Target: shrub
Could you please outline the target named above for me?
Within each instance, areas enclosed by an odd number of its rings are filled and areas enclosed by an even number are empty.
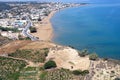
[[[84,72],[83,70],[81,75],[83,75],[83,76],[90,73],[89,72],[88,70],[84,70]]]
[[[95,53],[91,54],[89,56],[90,61],[91,60],[96,60],[98,57],[99,56]]]
[[[47,71],[43,71],[40,76],[40,80],[44,80],[46,75],[47,75]]]
[[[84,75],[89,74],[89,71],[87,70],[82,71],[80,70],[74,70],[72,73],[75,75],[79,75],[86,76]]]
[[[47,69],[53,68],[57,67],[55,61],[50,60],[44,64],[44,68]]]
[[[115,78],[115,80],[120,80],[120,78]]]
[[[79,53],[80,58],[81,57],[86,57],[84,56],[88,55],[88,51],[89,50],[85,49],[80,52]]]
[[[79,70],[78,70],[74,70],[72,73],[75,75],[79,75],[83,72]]]
[[[33,33],[37,32],[36,28],[34,27],[30,27],[30,32]]]
[[[31,38],[27,37],[26,36],[25,40],[31,40]]]
[[[48,56],[49,50],[48,48],[44,48],[44,50],[43,48],[45,56]]]

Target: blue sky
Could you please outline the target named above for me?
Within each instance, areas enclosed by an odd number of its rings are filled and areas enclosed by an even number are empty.
[[[90,1],[88,0],[0,0],[1,1],[45,1],[54,2],[52,1],[57,2],[79,2]]]
[[[1,1],[40,1],[38,2],[43,1],[56,2],[82,2],[95,3],[119,3],[120,5],[120,0],[0,0]]]

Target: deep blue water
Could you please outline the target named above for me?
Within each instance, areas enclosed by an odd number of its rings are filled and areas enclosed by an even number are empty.
[[[92,5],[88,5],[79,7],[69,8],[59,11],[55,14],[51,20],[52,24],[54,28],[55,36],[53,40],[55,42],[59,44],[66,45],[70,45],[80,50],[86,48],[91,52],[95,52],[101,57],[117,59],[120,59],[120,4],[90,4]]]

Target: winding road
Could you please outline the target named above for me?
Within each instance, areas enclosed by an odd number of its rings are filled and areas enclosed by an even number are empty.
[[[25,28],[23,29],[22,34],[27,37],[28,37],[33,41],[39,40],[35,37],[36,36],[31,35],[28,30],[29,30],[29,29],[32,25],[32,23],[28,16],[25,16],[27,21],[27,24]]]

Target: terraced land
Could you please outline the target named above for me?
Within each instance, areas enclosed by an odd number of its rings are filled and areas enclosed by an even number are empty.
[[[25,61],[19,60],[14,59],[5,57],[0,57],[0,80],[17,80],[20,74],[20,72],[27,64]]]
[[[20,73],[20,75],[19,80],[40,80],[39,77],[40,71],[38,67],[26,67],[28,68],[24,68]]]
[[[62,69],[64,68],[60,69],[55,69],[47,71],[42,71],[41,75],[40,76],[40,80],[84,80],[84,76],[78,75],[80,76],[76,76],[71,73],[73,72],[67,69]]]
[[[13,57],[22,59],[30,61],[36,63],[40,63],[38,62],[43,63],[45,61],[47,54],[48,56],[49,49],[47,48],[43,48],[45,49],[35,50],[29,50],[31,49],[27,50],[15,50],[17,51],[11,54],[8,55],[11,57]]]
[[[55,69],[57,70],[52,70],[47,72],[43,72],[40,77],[41,77],[41,80],[73,80],[73,76],[71,72],[69,70],[63,69]]]

